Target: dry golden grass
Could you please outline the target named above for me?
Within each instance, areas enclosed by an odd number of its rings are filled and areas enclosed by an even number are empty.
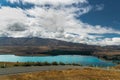
[[[28,73],[13,75],[4,76],[0,76],[0,80],[120,80],[120,72],[116,71],[114,71],[110,70],[110,71],[98,69],[86,68],[84,69],[71,69],[67,70],[55,71],[57,70],[52,71],[36,72]]]
[[[111,68],[116,69],[118,70],[119,69],[120,71],[120,65],[118,65],[116,66]]]

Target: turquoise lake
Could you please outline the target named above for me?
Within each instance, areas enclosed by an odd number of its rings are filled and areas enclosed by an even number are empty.
[[[64,55],[50,56],[22,56],[8,55],[0,55],[0,62],[46,62],[46,61],[50,63],[55,62],[71,63],[82,64],[80,65],[87,66],[93,65],[96,66],[100,66],[104,67],[109,66],[115,66],[115,64],[109,61],[102,60],[96,57],[92,56],[88,56],[74,55]]]

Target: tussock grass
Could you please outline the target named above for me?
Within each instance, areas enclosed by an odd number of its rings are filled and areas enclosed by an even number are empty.
[[[120,65],[116,65],[118,66],[112,67],[112,69],[117,69],[118,70],[119,69],[120,71]]]
[[[62,70],[58,71],[60,70],[56,71],[58,70],[50,71],[37,72],[29,73],[14,75],[4,76],[0,77],[1,80],[120,80],[120,72],[116,71],[113,71],[109,70],[111,71],[99,69],[87,68],[83,68],[85,69],[74,69]]]
[[[86,68],[76,69],[60,70],[47,71],[39,72],[35,72],[20,74],[12,75],[4,76],[0,76],[0,80],[120,80],[120,65],[113,67],[108,70],[106,70],[99,68]],[[59,63],[55,62],[51,63],[46,62],[40,63],[42,62],[35,62],[37,63],[31,62],[21,63],[17,62],[13,63],[7,62],[0,62],[1,69],[2,68],[10,67],[19,66],[25,66],[23,67],[32,66],[41,66],[48,65],[46,66],[53,65],[76,65],[81,66],[77,64],[73,64],[75,63],[72,64],[65,64],[61,62]]]

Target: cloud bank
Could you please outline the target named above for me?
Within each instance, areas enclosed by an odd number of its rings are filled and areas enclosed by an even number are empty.
[[[92,7],[87,0],[6,0],[12,4],[18,3],[16,4],[21,4],[21,3],[25,5],[28,3],[35,5],[35,6],[29,9],[22,9],[21,7],[13,8],[15,7],[3,6],[0,9],[0,37],[32,37],[49,38],[61,40],[78,43],[82,43],[96,45],[120,45],[120,37],[115,37],[109,38],[101,35],[90,35],[93,34],[119,34],[120,36],[120,31],[112,29],[112,28],[105,27],[98,25],[94,26],[86,23],[84,23],[79,19],[78,19],[75,17],[81,16],[88,13],[92,10]],[[103,5],[101,8],[101,5],[97,5],[96,7],[100,12],[103,8]]]

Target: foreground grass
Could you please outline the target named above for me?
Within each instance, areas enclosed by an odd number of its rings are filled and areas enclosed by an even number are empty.
[[[117,66],[113,67],[112,67],[109,69],[104,70],[103,68],[93,68],[95,67],[89,68],[74,69],[64,70],[57,70],[51,71],[35,72],[21,74],[11,75],[4,76],[0,76],[0,80],[120,80],[120,65]],[[22,66],[40,66],[49,65],[47,66],[52,65],[67,65],[63,63],[58,63],[54,62],[50,64],[51,63],[46,62],[40,63],[42,62],[37,62],[35,63],[31,62],[21,63],[17,62],[13,63],[12,61],[12,63],[8,62],[0,62],[1,68],[11,67]],[[66,64],[69,65],[78,65],[76,64]]]
[[[4,76],[0,76],[0,80],[120,80],[120,72],[118,71],[114,71],[108,70],[110,71],[106,70],[98,69],[89,68],[86,68],[82,69],[75,69],[63,70],[59,71],[53,70],[55,71],[50,71],[36,72],[28,73],[13,75]]]
[[[120,64],[114,67],[112,67],[113,69],[120,70]]]

